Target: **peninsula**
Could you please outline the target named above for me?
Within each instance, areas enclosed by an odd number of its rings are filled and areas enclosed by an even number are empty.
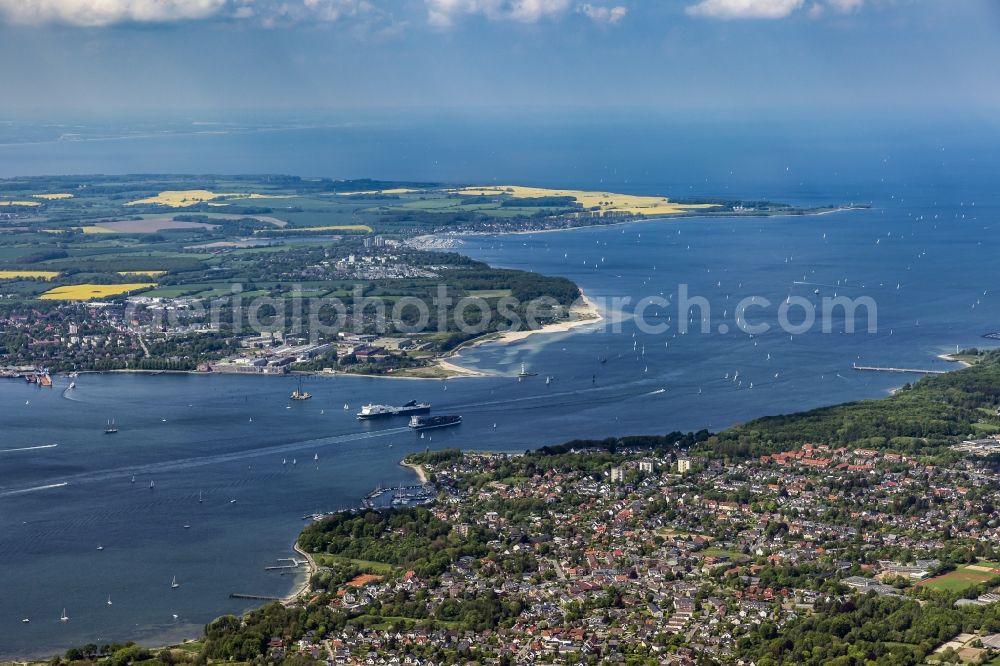
[[[10,376],[89,371],[169,371],[280,374],[291,372],[341,372],[381,376],[444,377],[476,374],[446,361],[462,345],[491,340],[512,342],[536,333],[557,332],[600,320],[596,306],[568,279],[489,267],[455,252],[464,234],[542,231],[685,216],[740,217],[819,213],[838,207],[804,208],[764,201],[693,201],[608,192],[514,186],[461,186],[430,183],[313,179],[284,176],[69,176],[0,179],[0,328],[7,334],[0,349],[0,372]],[[420,328],[418,311],[440,312],[440,302],[452,308]],[[476,302],[472,310],[460,312],[456,303]]]

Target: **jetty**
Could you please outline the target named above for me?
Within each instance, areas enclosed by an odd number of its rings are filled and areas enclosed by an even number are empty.
[[[296,569],[304,563],[294,558],[279,558],[278,563],[285,562],[287,563],[275,565],[265,567],[265,570],[281,570]]]
[[[945,374],[949,371],[943,370],[922,369],[912,368],[882,367],[876,366],[860,366],[854,363],[853,369],[860,371],[882,372],[920,374],[927,375],[940,375]]]
[[[234,593],[230,593],[229,598],[234,599],[269,601],[281,601],[280,597],[265,595]]]

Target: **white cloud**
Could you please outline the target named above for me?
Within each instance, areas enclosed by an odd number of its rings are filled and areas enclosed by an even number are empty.
[[[492,20],[508,20],[529,23],[535,23],[542,19],[556,17],[565,13],[571,6],[570,0],[425,0],[428,13],[428,19],[431,24],[440,27],[450,27],[456,18],[465,15],[482,15]]]
[[[256,20],[265,25],[311,21],[328,22],[374,15],[378,11],[369,0],[0,0],[0,20],[23,24],[62,23],[78,26],[94,27],[122,23],[164,23],[215,18],[234,20]]]
[[[373,5],[365,0],[303,0],[303,6],[318,19],[326,21],[335,21],[345,18],[352,18],[371,13],[374,9]]]
[[[60,22],[82,26],[98,26],[122,22],[165,22],[206,18],[216,14],[226,5],[226,0],[0,0],[0,16],[14,23],[36,24],[48,22]]]
[[[849,13],[859,9],[864,5],[864,0],[826,0],[827,4],[836,10],[845,13]]]
[[[805,0],[699,0],[696,4],[689,6],[686,11],[689,15],[721,19],[776,19],[785,18],[803,6]]]
[[[626,7],[619,5],[611,7],[595,6],[589,3],[578,6],[578,11],[597,23],[616,25],[626,16],[627,12]]]

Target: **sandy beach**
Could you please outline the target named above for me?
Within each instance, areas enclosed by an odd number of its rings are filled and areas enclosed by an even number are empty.
[[[407,462],[405,460],[400,462],[400,465],[412,470],[416,473],[421,484],[426,484],[428,481],[428,475],[424,467],[420,465]]]
[[[305,581],[295,590],[283,599],[282,602],[285,606],[297,603],[305,598],[311,590],[311,580],[312,576],[317,570],[317,566],[312,556],[301,548],[296,541],[293,547],[297,554],[301,555],[304,559],[306,564],[306,574]]]
[[[538,329],[501,332],[494,336],[470,343],[466,348],[470,347],[496,343],[501,344],[508,344],[523,340],[533,335],[540,334],[548,334],[568,332],[576,328],[601,322],[603,317],[596,303],[581,291],[581,300],[570,309],[569,318],[566,320],[546,325]]]
[[[965,361],[955,357],[951,354],[941,354],[936,357],[939,359],[953,363],[957,363],[963,368],[967,367],[971,367],[971,364]]]

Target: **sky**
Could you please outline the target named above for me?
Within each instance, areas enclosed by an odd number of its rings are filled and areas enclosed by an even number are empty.
[[[1000,0],[546,0],[0,0],[0,118],[255,112],[285,114],[377,109],[430,113],[449,109],[502,112],[507,109],[585,113],[622,109],[652,114],[715,114],[750,121],[790,112],[824,118],[861,112],[906,117],[921,113],[992,115],[1000,110]]]

